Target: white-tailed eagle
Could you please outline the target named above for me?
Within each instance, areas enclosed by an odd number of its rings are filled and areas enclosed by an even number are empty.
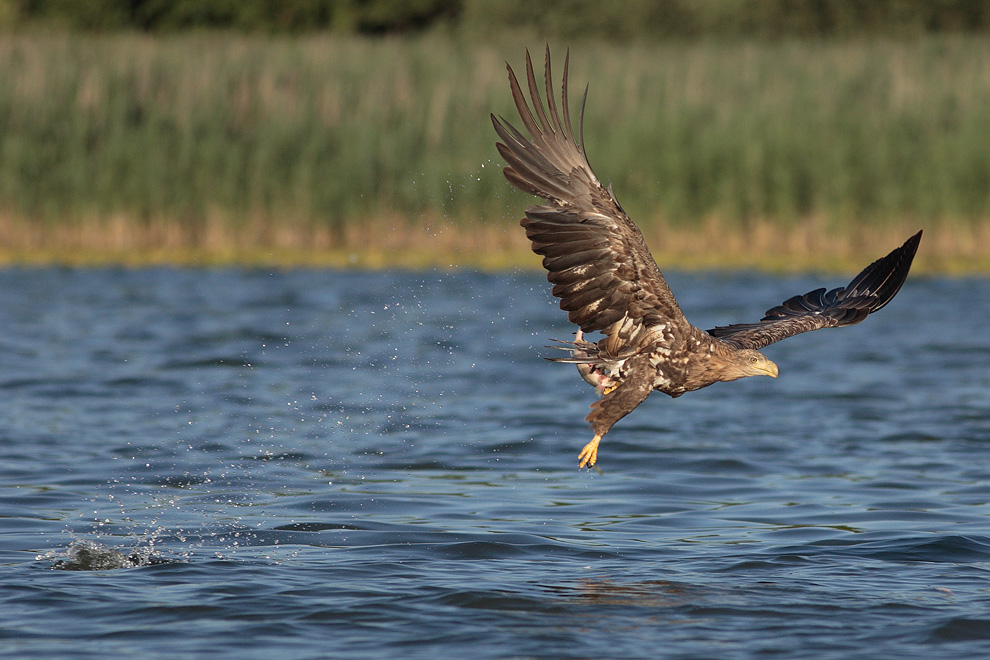
[[[567,93],[568,58],[564,64],[560,111],[553,100],[549,47],[544,68],[546,107],[541,99],[528,50],[525,67],[532,110],[511,68],[507,66],[513,99],[529,139],[502,118],[490,117],[501,141],[496,146],[507,164],[503,174],[513,186],[546,200],[547,204],[527,206],[522,224],[535,252],[541,256],[560,306],[579,329],[574,342],[562,342],[571,355],[554,361],[575,363],[582,377],[601,394],[587,417],[595,435],[579,454],[579,468],[596,464],[599,441],[619,419],[633,411],[654,389],[674,397],[712,384],[752,376],[778,376],[778,367],[757,349],[797,334],[823,328],[854,325],[888,304],[904,283],[921,238],[920,231],[891,253],[868,266],[847,285],[827,291],[823,288],[793,297],[767,311],[761,321],[700,330],[685,318],[636,225],[628,218],[610,188],[602,185],[591,169],[584,149],[582,128],[584,105],[582,101],[578,143],[572,130]],[[583,334],[598,331],[605,336],[598,342],[587,341]]]

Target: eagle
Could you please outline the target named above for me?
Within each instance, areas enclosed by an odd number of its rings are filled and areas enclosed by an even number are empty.
[[[526,75],[531,107],[510,65],[506,64],[512,97],[529,139],[502,117],[490,116],[499,139],[496,146],[506,164],[502,174],[518,189],[542,198],[546,203],[527,206],[521,223],[535,253],[540,255],[554,294],[571,322],[578,326],[574,341],[558,342],[570,355],[551,360],[576,364],[581,377],[596,389],[599,396],[586,418],[595,435],[579,454],[579,468],[595,466],[601,437],[656,390],[673,397],[711,385],[751,376],[778,376],[778,366],[757,349],[797,334],[819,329],[855,325],[888,304],[904,283],[921,240],[921,231],[884,257],[873,262],[843,287],[818,289],[792,297],[767,311],[759,322],[723,326],[704,331],[688,322],[649,250],[642,233],[620,206],[610,184],[604,187],[591,169],[584,147],[583,118],[587,87],[582,102],[576,140],[572,127],[567,92],[569,53],[565,56],[559,111],[553,96],[549,45],[545,62],[545,106],[541,97],[530,56],[526,50]],[[584,333],[602,333],[600,341],[588,341]]]

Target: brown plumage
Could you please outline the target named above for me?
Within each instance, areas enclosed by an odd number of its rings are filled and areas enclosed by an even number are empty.
[[[574,342],[561,342],[571,355],[554,361],[575,363],[582,377],[602,395],[587,416],[595,435],[579,455],[579,468],[596,464],[598,443],[613,424],[637,407],[654,389],[674,397],[712,384],[754,375],[778,376],[777,366],[756,349],[791,336],[816,329],[857,324],[890,302],[905,280],[922,236],[920,231],[888,255],[874,262],[844,287],[816,290],[790,299],[768,311],[760,322],[700,330],[686,320],[636,225],[628,218],[610,188],[602,186],[590,167],[582,142],[575,139],[569,114],[567,87],[569,57],[565,59],[559,114],[553,96],[549,47],[544,68],[546,108],[541,98],[528,50],[526,54],[527,83],[532,110],[510,66],[508,70],[511,92],[529,139],[503,119],[490,118],[501,141],[496,146],[507,164],[503,174],[516,187],[546,200],[547,204],[528,206],[521,222],[536,254],[540,254],[561,307],[579,328]],[[596,343],[584,340],[584,333],[600,331],[605,337]],[[579,137],[582,132],[584,104],[582,100]]]

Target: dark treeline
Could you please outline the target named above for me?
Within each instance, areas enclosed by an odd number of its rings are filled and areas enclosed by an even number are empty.
[[[843,37],[870,34],[908,36],[937,32],[990,32],[990,0],[627,0],[621,4],[587,0],[88,0],[0,0],[0,26],[7,29],[46,28],[92,31],[132,30],[158,32],[192,29],[229,29],[248,32],[295,33],[318,31],[370,34],[408,33],[435,28],[482,34],[500,30],[531,30],[542,36],[571,37],[592,35],[612,40],[713,37]]]

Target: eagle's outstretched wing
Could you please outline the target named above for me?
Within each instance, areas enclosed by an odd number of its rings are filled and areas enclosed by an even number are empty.
[[[621,350],[659,339],[650,329],[662,325],[666,331],[690,327],[654,260],[639,229],[625,214],[609,187],[604,187],[593,173],[582,144],[575,140],[568,108],[567,75],[569,56],[565,59],[560,114],[553,98],[549,46],[545,66],[545,89],[547,108],[541,99],[528,50],[526,56],[528,90],[533,104],[532,111],[511,68],[507,66],[513,98],[521,119],[532,139],[528,139],[503,119],[491,118],[501,141],[496,146],[507,164],[503,173],[515,187],[545,199],[548,205],[530,205],[522,222],[535,252],[543,256],[553,294],[561,299],[560,306],[584,332],[601,331],[607,336],[604,349],[613,356]],[[585,106],[582,102],[579,135]]]
[[[827,291],[822,288],[788,299],[781,305],[768,310],[760,322],[716,327],[708,333],[739,348],[758,349],[794,335],[823,328],[847,326],[861,322],[870,314],[887,305],[899,290],[906,278],[920,242],[922,233],[920,230],[900,247],[868,266],[847,285]]]

